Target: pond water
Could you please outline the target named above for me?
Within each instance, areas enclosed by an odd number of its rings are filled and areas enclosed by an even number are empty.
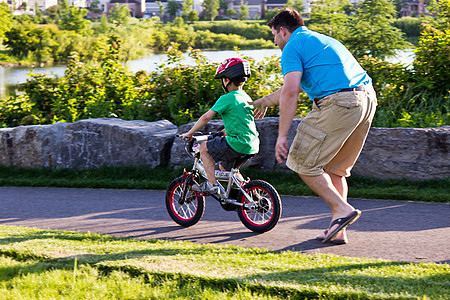
[[[34,74],[45,73],[54,76],[63,77],[66,69],[66,65],[58,65],[60,66],[42,67],[0,67],[0,97],[6,97],[8,92],[8,87],[17,84],[26,82],[26,80],[31,70]],[[263,49],[261,50],[240,50],[239,54],[235,51],[231,50],[219,51],[203,51],[203,53],[211,62],[220,62],[229,57],[244,56],[252,57],[257,61],[261,61],[266,57],[270,57],[274,55],[280,56],[282,52],[278,49]],[[167,54],[156,54],[141,59],[130,61],[126,64],[128,68],[131,72],[135,72],[142,70],[149,72],[153,71],[160,65],[165,62],[167,58]],[[406,51],[400,51],[397,56],[396,56],[387,60],[390,62],[400,62],[406,65],[410,65],[414,59],[414,55],[411,49]],[[186,57],[183,62],[187,64],[192,64],[195,62],[191,59]]]

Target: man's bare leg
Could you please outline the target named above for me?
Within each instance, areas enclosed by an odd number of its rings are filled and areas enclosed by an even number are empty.
[[[326,173],[329,175],[333,185],[339,193],[344,201],[347,202],[348,188],[347,182],[345,177],[344,176],[340,176],[330,172],[331,173]],[[345,228],[340,234],[336,236],[336,239],[344,241],[347,241],[347,237],[346,230]],[[323,239],[326,235],[325,232],[316,237],[319,239]]]
[[[345,177],[339,176],[335,174],[323,172],[323,174],[316,176],[299,175],[304,182],[330,206],[332,213],[332,220],[348,216],[351,212],[355,210],[347,201],[348,186]],[[344,230],[335,238],[345,240],[346,238],[346,231]],[[319,238],[323,237],[319,234]]]

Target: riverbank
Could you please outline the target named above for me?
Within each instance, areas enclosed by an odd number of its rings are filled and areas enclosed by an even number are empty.
[[[35,74],[48,74],[52,76],[63,77],[67,68],[65,65],[46,65],[42,66],[14,64],[0,63],[3,68],[0,71],[0,91],[7,91],[10,86],[25,83],[31,70]],[[281,56],[281,50],[277,49],[257,49],[253,50],[239,50],[238,52],[233,50],[220,50],[202,51],[203,55],[212,62],[220,62],[229,57],[237,56],[242,57],[251,57],[258,62],[263,60],[267,57],[275,56]],[[163,53],[155,53],[139,59],[129,61],[123,63],[130,72],[134,73],[141,70],[148,72],[153,72],[162,64],[167,62],[167,54]],[[398,55],[387,60],[392,63],[401,63],[406,66],[410,65],[414,60],[414,53],[412,49],[403,51],[399,51]],[[195,60],[190,58],[185,56],[182,62],[186,64],[194,64]],[[0,98],[8,96],[0,94]]]

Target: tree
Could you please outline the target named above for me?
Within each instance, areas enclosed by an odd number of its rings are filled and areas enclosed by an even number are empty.
[[[170,16],[173,20],[177,14],[180,8],[180,4],[179,4],[174,0],[169,0],[167,4],[166,11]]]
[[[343,38],[343,34],[345,33],[344,26],[348,18],[348,16],[342,12],[345,11],[345,7],[349,4],[348,0],[319,0],[314,2],[313,2],[310,20],[310,29],[314,30],[340,40],[344,39]]]
[[[248,6],[247,4],[241,4],[239,14],[239,20],[245,20],[249,19],[249,15]]]
[[[233,9],[229,8],[226,10],[226,16],[230,18],[238,13]]]
[[[5,44],[9,49],[12,55],[21,58],[27,57],[28,55],[32,55],[35,60],[40,63],[52,61],[52,55],[53,49],[51,49],[57,45],[53,38],[56,34],[57,29],[49,26],[38,26],[31,23],[27,23],[12,27],[11,30],[5,33],[7,39]]]
[[[304,4],[302,0],[288,0],[284,6],[286,8],[290,8],[295,10],[301,14],[305,9]]]
[[[115,7],[110,10],[110,20],[120,25],[127,25],[129,21],[130,17],[130,12],[129,8],[125,5],[120,5],[117,3],[115,3]]]
[[[85,18],[88,13],[88,10],[78,8],[73,6],[69,6],[67,0],[62,0],[59,11],[59,17],[58,24],[60,29],[64,30],[73,31],[79,33],[85,33],[88,28],[90,22],[87,20]]]
[[[416,57],[413,64],[415,73],[417,77],[422,78],[422,88],[426,88],[431,91],[442,94],[442,96],[447,97],[450,90],[450,71],[449,67],[450,39],[450,29],[447,28],[442,30],[434,28],[430,25],[424,24],[424,27],[421,38],[419,42],[419,46],[415,51]]]
[[[450,28],[450,0],[431,0],[428,9],[435,14],[435,21],[433,25],[438,29],[443,30]]]
[[[90,11],[94,13],[101,13],[102,11],[99,6],[100,6],[100,1],[98,0],[94,0],[90,3],[89,10]]]
[[[191,10],[188,15],[188,21],[193,22],[197,21],[199,19],[198,12],[194,9],[195,10]]]
[[[220,5],[219,0],[204,0],[202,4],[202,6],[204,9],[205,18],[210,20],[213,21],[214,19],[218,14],[218,10],[220,7]]]
[[[347,28],[348,35],[344,41],[344,43],[357,58],[366,55],[376,58],[383,59],[387,57],[396,55],[397,50],[405,49],[411,46],[403,37],[401,30],[392,26],[391,22],[396,14],[394,5],[389,0],[365,0],[359,4],[355,14],[351,19]]]
[[[184,0],[183,4],[182,5],[182,16],[185,21],[187,21],[189,20],[189,16],[190,12],[193,10],[193,4],[194,4],[193,0]]]
[[[99,23],[93,27],[94,31],[98,34],[105,34],[109,32],[110,28],[108,17],[107,18],[106,14],[102,14],[101,18]]]
[[[59,16],[59,12],[60,6],[58,5],[54,5],[49,7],[44,11],[44,15],[48,16],[47,17],[47,20],[51,20],[49,21],[56,24],[58,23]]]
[[[161,18],[163,17],[164,13],[164,6],[161,1],[157,1],[155,2],[159,7],[159,13]]]
[[[1,43],[4,37],[5,33],[9,30],[12,25],[12,15],[7,4],[3,2],[1,3],[0,4],[0,20],[2,20],[0,23],[0,43]]]

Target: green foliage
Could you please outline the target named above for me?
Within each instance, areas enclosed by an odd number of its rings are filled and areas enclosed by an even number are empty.
[[[120,25],[127,25],[129,21],[130,17],[130,12],[127,6],[125,5],[120,5],[117,3],[115,3],[115,7],[110,10],[110,18],[112,22],[117,24]]]
[[[168,52],[168,63],[161,65],[155,74],[138,73],[135,77],[139,92],[138,98],[144,99],[144,119],[151,121],[162,119],[168,119],[178,125],[184,124],[195,120],[208,110],[223,93],[219,79],[215,81],[214,76],[217,65],[210,62],[198,50],[188,49],[188,55],[197,63],[193,66],[181,64],[182,54],[178,49],[178,45],[173,44]],[[257,63],[251,58],[245,57],[250,61],[252,68],[252,78],[245,84],[244,88],[252,98],[256,99],[270,93],[271,87],[280,86],[280,80],[268,80],[269,76],[280,71],[278,58],[268,58],[265,62]]]
[[[219,0],[204,0],[202,4],[202,6],[204,9],[205,18],[210,20],[213,21],[214,19],[218,14],[218,10],[220,7],[220,5]]]
[[[424,24],[424,29],[419,43],[419,47],[415,50],[416,58],[413,64],[416,76],[419,76],[422,80],[422,84],[431,92],[439,94],[448,98],[450,90],[450,71],[449,67],[450,55],[450,29],[448,28],[441,30],[434,28],[430,25]]]
[[[5,44],[9,49],[13,55],[22,58],[26,58],[30,56],[33,60],[40,63],[43,62],[53,61],[53,57],[54,51],[57,46],[57,44],[54,37],[58,31],[54,26],[38,26],[32,23],[24,23],[24,24],[13,26],[10,30],[5,33],[6,40]]]
[[[420,37],[422,29],[421,26],[422,23],[430,23],[430,22],[432,18],[430,17],[402,17],[392,22],[393,26],[400,29],[406,36],[407,37]]]
[[[239,12],[239,16],[238,19],[241,20],[247,20],[249,17],[248,5],[244,4],[241,4]]]
[[[247,39],[264,39],[272,42],[273,39],[271,31],[268,26],[256,23],[246,22],[235,20],[228,20],[230,21],[212,22],[198,22],[193,24],[193,28],[198,32],[207,30],[214,33],[221,34],[232,34],[239,35]],[[271,47],[274,47],[273,42]]]
[[[432,24],[434,27],[440,30],[445,30],[449,28],[450,28],[450,0],[430,0],[430,4],[427,8],[432,12],[434,13],[435,17]]]
[[[190,19],[191,13],[191,12],[196,11],[192,9],[193,5],[194,5],[194,1],[192,0],[184,0],[182,4],[182,14],[183,20],[188,21],[193,21]]]
[[[21,85],[22,96],[15,96],[0,101],[0,123],[3,127],[30,124],[48,124],[61,121],[73,122],[82,119],[98,117],[118,117],[124,119],[141,119],[151,121],[167,119],[179,125],[195,120],[210,108],[223,92],[219,80],[213,80],[217,65],[210,62],[198,50],[188,49],[188,55],[197,63],[193,66],[182,64],[183,55],[178,44],[172,44],[168,52],[168,63],[161,65],[155,73],[139,72],[133,75],[126,72],[120,61],[121,39],[113,34],[109,39],[107,52],[102,56],[100,65],[87,66],[81,60],[79,54],[73,52],[65,75],[62,79],[53,78],[40,74],[30,76],[26,83]],[[250,96],[256,99],[265,95],[281,85],[280,70],[278,58],[274,57],[259,63],[248,57],[252,65],[252,77],[245,86]]]
[[[132,23],[113,16],[112,23],[108,22],[108,18],[103,16],[98,23],[92,25],[83,33],[72,30],[63,30],[54,25],[38,25],[28,22],[17,25],[7,31],[6,35],[10,36],[7,46],[7,52],[3,54],[6,58],[1,60],[19,62],[23,64],[36,62],[49,63],[63,63],[68,62],[71,53],[77,51],[82,60],[91,64],[100,61],[101,53],[106,47],[107,33],[115,32],[123,38],[123,54],[122,59],[126,61],[140,58],[147,55],[151,51],[166,51],[172,41],[179,44],[180,49],[185,50],[190,47],[205,49],[231,49],[236,46],[242,49],[273,48],[269,28],[253,22],[198,22],[194,24],[187,24],[180,18],[175,18],[173,23],[164,24],[154,18]],[[128,20],[132,20],[124,9],[125,13],[124,18]],[[121,23],[128,23],[128,25],[121,25]],[[193,20],[197,16],[192,16]]]
[[[284,6],[285,8],[289,8],[293,9],[297,11],[301,14],[305,9],[305,8],[304,4],[302,0],[287,0],[286,4]]]
[[[176,15],[179,10],[180,10],[181,6],[181,5],[174,0],[169,0],[166,7],[166,11],[172,18],[173,19]]]
[[[58,24],[60,29],[64,30],[73,31],[82,34],[87,33],[88,28],[90,21],[86,20],[85,18],[88,12],[87,9],[78,8],[74,6],[69,6],[64,9],[59,9],[59,17]]]
[[[378,102],[378,106],[373,125],[379,127],[436,127],[450,124],[449,114],[448,87],[447,83],[447,90],[441,88],[441,94],[427,86],[428,79],[400,64],[393,64],[366,56],[359,60],[365,70],[366,69],[373,80],[374,87],[377,92]]]
[[[359,4],[355,15],[351,18],[347,27],[347,32],[346,37],[343,42],[355,56],[359,58],[365,55],[383,59],[395,55],[397,50],[410,48],[411,46],[402,36],[402,32],[397,28],[393,27],[390,23],[393,19],[396,12],[393,4],[387,0],[365,0]]]
[[[2,20],[0,23],[0,43],[1,43],[4,37],[5,32],[7,32],[11,26],[12,24],[12,15],[8,6],[7,3],[3,2],[1,3],[0,4],[0,20]]]
[[[310,29],[327,35],[339,40],[343,39],[345,32],[344,24],[345,25],[349,16],[343,13],[345,6],[346,8],[349,4],[348,0],[319,0],[314,2],[314,5],[311,12],[311,16],[308,25]]]

